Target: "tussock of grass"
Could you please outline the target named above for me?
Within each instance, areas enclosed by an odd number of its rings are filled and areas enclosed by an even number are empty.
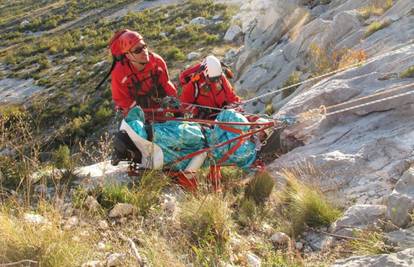
[[[329,52],[315,43],[313,43],[309,46],[308,55],[311,71],[313,76],[318,76],[341,68],[345,68],[352,65],[366,61],[366,55],[365,51],[361,50],[357,50],[347,49],[347,48],[335,50],[331,53],[327,53]]]
[[[40,266],[54,266],[58,267],[67,266],[79,266],[86,261],[92,258],[94,254],[93,247],[93,237],[91,232],[89,237],[80,234],[79,230],[67,231],[62,231],[60,224],[60,220],[55,214],[51,213],[43,214],[49,223],[41,224],[35,224],[27,222],[22,219],[23,212],[19,212],[16,216],[12,215],[10,211],[3,209],[0,213],[0,263],[7,263],[16,262],[22,260],[32,260],[38,262]]]
[[[264,243],[259,247],[261,253],[260,253],[262,260],[262,266],[295,267],[300,267],[304,266],[304,262],[291,251],[283,252],[285,251],[276,250],[272,244]]]
[[[341,214],[341,212],[330,204],[323,195],[317,188],[309,186],[299,181],[293,172],[286,171],[282,174],[287,181],[286,188],[279,194],[280,200],[279,205],[282,207],[281,212],[286,220],[281,227],[289,227],[284,231],[292,234],[293,237],[299,234],[304,230],[305,226],[315,227],[328,226],[338,218]],[[291,225],[286,225],[288,221]]]
[[[225,167],[222,167],[221,170],[222,177],[221,182],[223,188],[225,192],[231,192],[235,194],[239,193],[241,192],[243,188],[242,187],[241,180],[245,174],[245,172],[240,168],[233,166],[229,166]]]
[[[237,222],[244,227],[249,227],[253,229],[262,224],[263,220],[268,214],[269,209],[267,208],[266,203],[270,196],[272,192],[273,188],[275,184],[274,179],[266,172],[260,172],[255,175],[249,182],[245,187],[244,193],[243,197],[238,199],[238,207],[236,217]]]
[[[355,232],[354,234],[355,240],[349,240],[348,245],[352,251],[356,254],[372,255],[383,254],[387,254],[395,251],[391,247],[385,244],[385,237],[383,233],[378,231],[365,230],[363,231]]]
[[[414,78],[414,65],[412,66],[411,66],[407,69],[401,72],[399,75],[400,78]]]
[[[286,87],[287,87],[300,82],[300,72],[296,71],[293,71],[285,82],[284,81],[283,88]],[[283,91],[282,90],[282,94],[283,98],[285,98],[292,94],[298,87],[299,86],[296,86]]]
[[[270,176],[269,173],[265,172],[261,172],[257,174],[256,174],[252,180],[248,183],[245,189],[245,198],[249,198],[254,200],[256,204],[261,205],[263,205],[265,202],[269,197],[272,191],[275,184],[274,178]]]
[[[207,245],[211,245],[216,247],[223,251],[227,242],[229,239],[233,223],[230,216],[231,212],[227,202],[218,195],[207,195],[201,198],[193,196],[187,201],[182,204],[181,211],[179,215],[179,218],[182,228],[190,234],[191,239],[196,246],[201,247]]]
[[[390,25],[391,24],[390,21],[374,21],[368,26],[366,31],[365,33],[365,37],[368,37],[377,31],[378,31]]]
[[[155,171],[151,171],[144,174],[141,178],[139,184],[131,186],[131,188],[125,185],[106,185],[98,190],[97,201],[105,208],[110,209],[118,203],[128,203],[137,207],[139,215],[145,215],[149,212],[151,208],[158,204],[161,195],[161,191],[169,184],[169,179],[165,174]]]
[[[371,4],[365,7],[358,9],[359,14],[362,18],[367,19],[373,15],[377,16],[381,16],[386,11],[393,5],[393,0],[374,0]]]
[[[315,43],[312,43],[309,48],[309,50],[308,54],[310,58],[311,69],[315,76],[316,76],[329,72],[333,68],[332,66],[332,62],[326,50],[322,48]]]
[[[265,108],[265,114],[269,115],[270,116],[274,114],[275,110],[273,106],[272,101],[268,101],[270,102],[266,103]]]
[[[343,49],[337,50],[333,52],[332,57],[334,60],[337,69],[340,69],[345,68],[352,65],[363,62],[366,60],[367,56],[364,50],[359,50],[345,49],[347,48]]]
[[[183,267],[185,266],[179,259],[178,255],[176,255],[174,249],[177,249],[179,247],[178,244],[176,246],[172,247],[170,242],[169,242],[164,238],[157,233],[152,233],[149,235],[141,236],[140,241],[142,242],[142,246],[143,254],[150,265],[151,266],[172,266]],[[175,240],[177,243],[181,240]]]
[[[257,219],[258,208],[254,200],[247,198],[242,198],[240,201],[237,217],[238,223],[243,226],[249,226],[254,224],[255,222],[256,217]]]

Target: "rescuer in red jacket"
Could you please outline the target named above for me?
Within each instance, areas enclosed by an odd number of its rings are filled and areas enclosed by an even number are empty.
[[[144,41],[143,37],[137,32],[128,30],[123,30],[116,33],[110,43],[111,51],[117,61],[112,73],[112,97],[117,107],[122,109],[126,115],[128,110],[136,104],[144,108],[155,108],[159,107],[160,100],[166,96],[170,96],[177,97],[177,91],[174,85],[169,79],[168,70],[165,61],[158,55],[148,51],[147,45]]]
[[[214,56],[210,55],[205,58],[202,63],[196,65],[182,72],[179,77],[180,82],[183,86],[183,91],[180,97],[180,100],[184,108],[192,108],[194,117],[211,119],[213,114],[218,112],[217,110],[192,106],[189,104],[193,104],[216,108],[222,108],[228,105],[237,104],[240,102],[240,98],[236,95],[232,86],[223,73],[221,62]]]
[[[211,55],[205,58],[202,63],[201,63],[189,68],[181,73],[179,77],[180,82],[183,86],[183,91],[180,97],[181,104],[185,108],[192,109],[195,118],[214,119],[219,110],[209,109],[205,107],[192,106],[191,104],[199,105],[216,108],[223,108],[226,106],[240,103],[240,98],[235,94],[234,90],[224,74],[220,60]],[[212,185],[214,191],[220,191],[221,167],[217,165],[211,165],[208,177]],[[191,184],[191,179],[189,179],[187,183]]]

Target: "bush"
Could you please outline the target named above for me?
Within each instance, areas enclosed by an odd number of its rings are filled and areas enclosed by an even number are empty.
[[[320,47],[316,44],[312,43],[309,48],[308,56],[310,57],[310,61],[312,73],[316,76],[329,72],[332,68],[332,63],[330,58],[326,50]]]
[[[412,66],[411,66],[405,70],[400,73],[399,76],[401,78],[414,78],[414,65]]]
[[[225,200],[221,199],[218,195],[207,195],[202,199],[192,196],[191,195],[190,199],[182,204],[181,211],[179,217],[182,228],[189,233],[192,241],[197,247],[210,246],[218,247],[220,251],[223,252],[227,242],[230,238],[230,234],[233,224],[230,216],[231,212]]]
[[[107,121],[112,115],[113,113],[112,109],[107,107],[101,106],[98,110],[95,115],[95,121],[97,121],[99,123],[103,123]]]
[[[274,114],[275,110],[273,106],[273,105],[272,101],[269,101],[269,102],[265,104],[265,114],[269,115],[270,116]]]
[[[377,31],[378,31],[390,25],[392,23],[389,21],[373,21],[368,27],[365,33],[365,38],[369,37],[371,35]]]
[[[68,146],[64,145],[61,145],[53,154],[53,160],[55,164],[56,167],[60,169],[71,169],[73,166],[71,158],[71,154],[69,149]]]
[[[393,4],[393,0],[374,0],[371,5],[358,9],[358,12],[361,17],[365,19],[368,19],[371,15],[380,16],[388,10]]]
[[[357,254],[372,255],[384,254],[388,254],[395,251],[393,248],[385,244],[385,238],[384,233],[377,230],[364,230],[362,231],[355,231],[353,235],[354,235],[355,239],[354,240],[350,240],[347,244],[348,247]]]
[[[282,87],[283,88],[288,87],[292,85],[296,84],[300,82],[300,72],[296,71],[293,71],[288,78],[284,83]],[[292,94],[299,86],[296,86],[292,87],[283,91],[282,92],[282,97],[285,98]]]
[[[366,59],[366,54],[364,50],[341,49],[333,51],[330,55],[327,50],[320,47],[316,44],[312,43],[309,48],[308,54],[311,70],[313,76],[317,76],[322,75],[337,69],[349,67],[350,66],[362,62]]]
[[[186,58],[184,54],[178,47],[172,46],[173,47],[169,47],[162,53],[164,54],[167,61],[171,60],[175,61],[176,60],[183,60]]]
[[[244,197],[240,201],[237,216],[238,223],[243,226],[247,226],[252,225],[257,217],[258,209],[256,202],[253,199]]]
[[[133,205],[138,208],[138,213],[144,216],[159,202],[161,192],[169,183],[169,179],[162,173],[152,171],[144,174],[141,178],[139,184],[129,187],[125,185],[106,185],[97,191],[97,201],[105,208],[110,209],[118,203],[128,203]]]
[[[247,185],[245,189],[245,197],[254,200],[256,204],[261,205],[263,205],[265,202],[269,197],[272,191],[275,184],[274,179],[266,172],[258,172],[254,177]]]
[[[290,224],[288,227],[291,231],[285,231],[290,233],[294,236],[298,235],[304,230],[305,226],[315,227],[328,226],[338,218],[340,217],[341,213],[338,209],[334,207],[328,202],[320,191],[315,187],[309,186],[298,180],[293,172],[285,171],[282,174],[286,181],[286,188],[279,193],[280,200],[279,203],[281,216],[286,218]]]

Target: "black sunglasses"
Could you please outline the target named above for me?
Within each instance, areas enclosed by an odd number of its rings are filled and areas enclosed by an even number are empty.
[[[144,46],[138,47],[135,49],[130,51],[131,53],[136,54],[140,54],[143,50],[147,48],[147,44],[142,45]]]

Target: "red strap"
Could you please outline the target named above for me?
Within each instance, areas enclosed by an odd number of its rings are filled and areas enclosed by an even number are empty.
[[[173,163],[169,163],[172,165],[177,164],[177,163],[182,161],[193,157],[203,153],[208,152],[228,144],[232,143],[237,140],[242,140],[247,139],[254,134],[265,130],[273,126],[271,125],[267,126],[265,126],[261,128],[256,130],[252,130],[248,132],[236,137],[221,143],[214,145],[211,147],[205,148],[201,150],[191,153],[177,159]]]
[[[219,125],[220,128],[226,131],[237,134],[242,134],[243,132],[243,131],[237,128],[232,127],[227,125]]]
[[[240,139],[239,139],[237,143],[230,149],[229,149],[227,153],[223,155],[223,156],[218,162],[219,165],[223,163],[233,154],[234,154],[235,151],[241,146],[244,141],[244,139],[242,138]]]

